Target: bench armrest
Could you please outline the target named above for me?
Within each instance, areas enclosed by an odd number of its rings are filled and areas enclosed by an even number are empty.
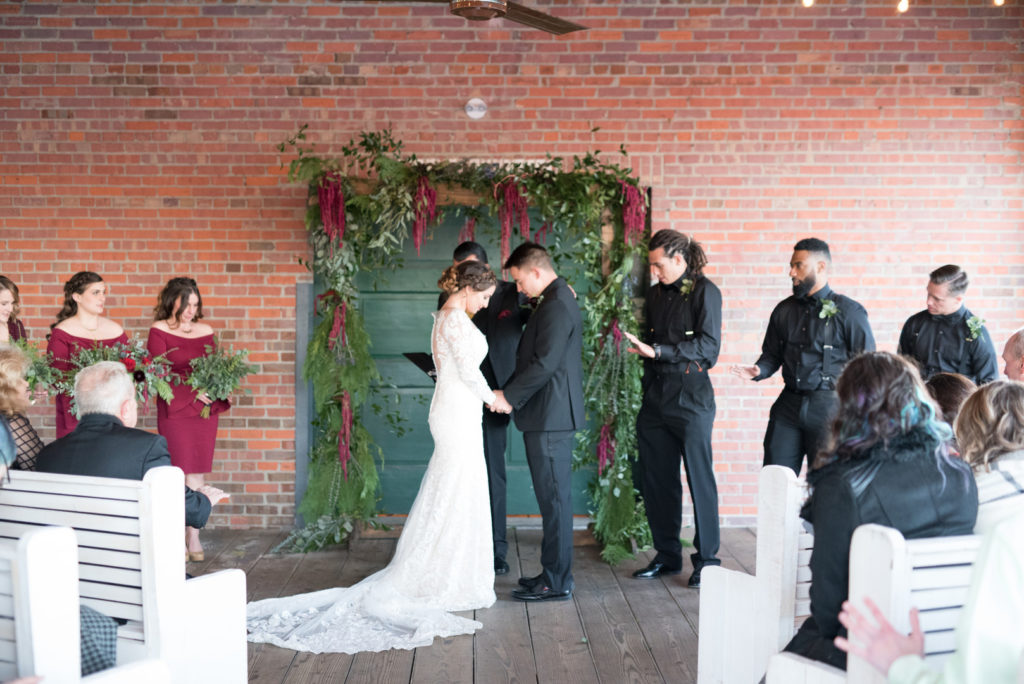
[[[847,681],[845,672],[821,662],[813,660],[791,653],[782,652],[771,657],[769,661],[766,680],[767,684],[843,684]]]
[[[246,577],[241,569],[226,569],[185,581],[184,619],[186,652],[187,656],[180,659],[182,667],[187,668],[190,673],[203,672],[207,681],[222,684],[245,684],[247,677],[246,603]],[[176,677],[175,681],[188,681],[188,676]]]
[[[108,669],[88,676],[81,679],[82,684],[138,684],[143,682],[147,684],[171,684],[170,672],[166,664],[162,661],[154,659],[138,661]]]

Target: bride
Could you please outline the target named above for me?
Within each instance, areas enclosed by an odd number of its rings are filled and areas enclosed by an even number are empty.
[[[478,368],[487,352],[486,340],[469,317],[486,306],[497,282],[488,266],[472,260],[449,268],[437,284],[450,295],[442,309],[433,314],[432,351],[438,375],[428,420],[435,448],[389,565],[353,586],[249,603],[247,611],[248,641],[269,643],[301,651],[351,653],[415,648],[430,645],[434,638],[474,633],[482,624],[449,612],[491,607],[495,600],[492,544],[487,479],[479,420],[481,401],[494,410],[509,411],[510,407],[492,393]]]

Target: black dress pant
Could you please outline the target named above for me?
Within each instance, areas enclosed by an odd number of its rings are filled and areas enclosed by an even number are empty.
[[[764,465],[783,465],[789,467],[799,476],[805,454],[810,465],[823,444],[836,410],[838,400],[834,391],[828,390],[801,393],[785,388],[770,410],[770,417],[764,441]]]
[[[487,468],[492,528],[493,549],[495,558],[505,559],[507,553],[506,522],[507,505],[506,482],[506,468],[505,459],[510,419],[510,414],[495,413],[484,408],[482,422],[485,460]]]
[[[573,534],[573,518],[571,500],[571,466],[575,431],[523,432],[526,454],[542,519],[541,563],[549,586],[554,592],[571,591],[574,587],[572,572]]]
[[[657,555],[654,560],[674,569],[682,569],[682,545],[680,539],[682,516],[682,486],[680,471],[681,457],[693,503],[695,523],[694,552],[691,557],[694,568],[720,564],[717,554],[720,543],[717,488],[712,461],[711,433],[716,413],[713,389],[707,374],[693,365],[691,372],[657,376],[649,380],[637,421],[639,460],[634,475],[634,482],[642,496]]]

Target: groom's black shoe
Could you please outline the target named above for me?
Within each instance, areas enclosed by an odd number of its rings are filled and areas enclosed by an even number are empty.
[[[521,577],[517,580],[519,585],[527,589],[532,589],[539,584],[543,582],[544,578],[543,570],[541,573],[533,577]]]
[[[494,562],[494,571],[495,575],[504,575],[509,573],[510,569],[508,564],[504,558],[495,557]]]
[[[521,601],[562,601],[571,599],[572,595],[572,590],[556,591],[545,585],[538,585],[531,589],[526,588],[512,591],[511,593],[513,598]]]
[[[655,560],[645,567],[632,573],[633,578],[656,578],[665,575],[677,575],[681,573],[681,568],[670,568],[663,563]],[[698,582],[699,580],[699,572],[698,574]]]

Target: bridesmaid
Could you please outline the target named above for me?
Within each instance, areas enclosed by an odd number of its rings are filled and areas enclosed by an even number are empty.
[[[127,344],[129,339],[119,324],[103,316],[108,287],[99,275],[93,272],[84,271],[77,273],[64,284],[64,303],[51,327],[47,350],[52,355],[54,368],[63,372],[73,369],[72,358],[81,349],[102,346],[111,347],[119,343]],[[71,397],[58,393],[56,400],[56,437],[60,438],[74,430],[78,422],[77,418],[71,414],[70,407]]]
[[[17,317],[20,312],[20,298],[18,289],[14,282],[5,276],[0,275],[0,343],[8,343],[24,339],[26,335],[24,325]]]
[[[175,398],[169,403],[157,399],[158,433],[167,439],[172,464],[184,470],[187,485],[194,490],[204,486],[204,474],[211,471],[218,426],[218,414],[228,409],[230,405],[227,401],[212,401],[205,393],[199,394],[183,382],[191,373],[190,360],[205,355],[205,347],[215,345],[212,327],[199,321],[203,318],[201,297],[195,279],[178,277],[169,280],[159,295],[148,340],[148,351],[154,356],[166,353],[172,365],[172,372],[182,378],[182,383],[171,387]],[[189,561],[203,561],[204,557],[198,529],[186,526],[186,552]],[[209,419],[201,417],[200,412],[208,404],[211,408]]]

